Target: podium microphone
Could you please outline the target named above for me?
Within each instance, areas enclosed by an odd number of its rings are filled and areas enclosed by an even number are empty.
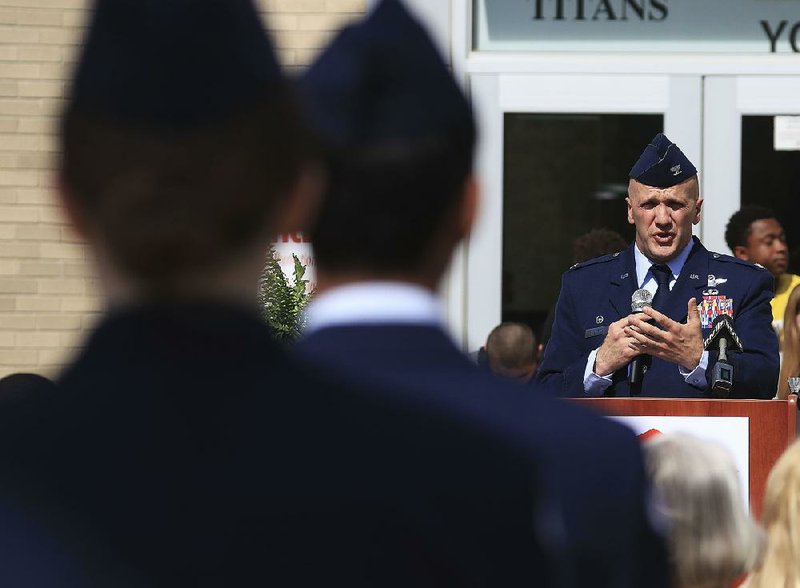
[[[628,378],[628,382],[630,389],[630,394],[638,396],[641,392],[641,388],[643,379],[651,360],[650,356],[646,355],[638,355],[629,363]],[[632,313],[639,313],[643,312],[644,308],[652,305],[653,296],[651,292],[646,289],[642,288],[636,290],[633,294],[631,300],[631,309]]]
[[[731,317],[725,313],[714,318],[711,332],[704,344],[704,350],[719,350],[719,357],[713,368],[711,383],[711,391],[714,396],[720,398],[727,398],[732,388],[734,368],[728,361],[727,351],[742,351],[743,347],[734,329]]]

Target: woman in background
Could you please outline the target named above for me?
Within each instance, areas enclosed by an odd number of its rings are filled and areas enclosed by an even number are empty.
[[[800,376],[800,316],[798,312],[800,308],[800,285],[791,292],[787,302],[783,323],[784,327],[782,349],[783,350],[780,374],[778,382],[778,399],[787,399],[789,392],[788,377]]]
[[[746,588],[800,588],[800,445],[797,440],[784,453],[774,466],[768,478],[764,506],[763,523],[767,533],[767,547],[763,562],[754,572],[745,584]],[[791,304],[793,298],[796,307],[799,287],[792,292],[789,303]]]
[[[756,564],[763,548],[763,535],[746,511],[742,492],[733,458],[723,447],[686,435],[658,435],[644,444],[647,469],[652,481],[657,512],[662,515],[667,529],[667,539],[675,588],[728,588]]]

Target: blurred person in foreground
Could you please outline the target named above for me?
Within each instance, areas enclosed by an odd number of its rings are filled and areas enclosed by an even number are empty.
[[[785,232],[773,211],[761,206],[750,205],[743,207],[731,216],[726,227],[725,236],[726,242],[735,257],[759,264],[768,270],[775,278],[774,296],[771,301],[774,328],[778,334],[782,335],[784,314],[789,295],[800,283],[800,276],[788,273],[789,255]]]
[[[729,452],[721,446],[685,434],[655,435],[644,443],[647,468],[653,484],[656,508],[666,521],[675,588],[730,588],[737,579],[752,569],[763,550],[763,534],[747,513],[735,463]]]
[[[485,349],[487,364],[492,373],[502,378],[521,383],[529,383],[535,374],[537,363],[537,345],[535,336],[532,329],[526,324],[514,322],[506,322],[500,324],[492,330],[487,338]]]
[[[719,351],[704,349],[704,341],[710,334],[715,317],[728,314],[743,346],[742,352],[729,351],[728,360],[733,369],[730,387],[724,392],[731,398],[773,398],[779,365],[777,339],[771,325],[772,275],[754,264],[707,250],[692,233],[692,227],[700,222],[702,199],[695,165],[661,132],[652,139],[628,173],[627,221],[635,227],[635,241],[624,251],[577,264],[564,274],[551,337],[536,379],[556,394],[575,397],[598,396],[703,397],[712,396],[712,379]],[[640,312],[632,312],[632,299],[639,300],[645,289],[653,301]]]
[[[761,562],[741,588],[795,588],[800,586],[800,441],[795,441],[783,454],[773,467],[768,478],[764,499],[762,523],[767,535],[767,546]]]
[[[357,382],[381,390],[395,390],[412,402],[420,402],[479,427],[523,449],[533,467],[543,471],[547,499],[534,525],[542,532],[561,566],[561,583],[572,586],[665,586],[666,566],[661,544],[646,515],[646,488],[640,450],[632,433],[622,426],[552,398],[540,398],[528,388],[500,380],[475,366],[454,344],[445,331],[436,290],[457,244],[469,234],[476,213],[477,187],[472,171],[476,132],[472,110],[426,32],[398,0],[382,0],[365,19],[343,30],[304,75],[301,85],[315,129],[327,143],[330,184],[318,219],[311,232],[318,277],[318,292],[308,308],[306,338],[300,341],[296,352],[321,369],[336,371],[343,382]]]
[[[70,219],[92,250],[109,308],[77,359],[58,379],[59,391],[32,416],[10,411],[0,413],[0,505],[15,505],[19,524],[31,527],[31,549],[21,550],[15,528],[0,527],[0,585],[42,585],[36,572],[61,554],[81,572],[80,586],[306,586],[327,584],[357,586],[511,585],[510,577],[530,586],[550,568],[531,525],[539,498],[538,472],[509,444],[402,399],[337,386],[313,376],[286,355],[258,314],[255,291],[271,234],[301,229],[319,193],[293,91],[281,72],[254,5],[248,0],[100,0],[96,5],[61,123],[60,197]],[[29,562],[29,577],[13,563]],[[64,553],[45,551],[54,542]]]
[[[781,369],[778,384],[777,399],[787,400],[790,391],[787,378],[800,376],[800,287],[795,287],[791,292],[786,303],[783,321],[783,347]]]
[[[48,378],[38,374],[21,372],[7,375],[0,380],[0,408],[16,407],[26,405],[34,406],[41,401],[47,402],[53,394],[57,393],[57,388],[54,382]]]

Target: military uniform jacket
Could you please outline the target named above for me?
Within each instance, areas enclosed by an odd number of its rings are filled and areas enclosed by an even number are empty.
[[[694,245],[662,311],[674,321],[686,322],[688,299],[695,297],[700,308],[703,337],[708,338],[713,317],[723,312],[732,315],[736,332],[743,346],[743,352],[728,352],[728,362],[734,367],[733,386],[729,397],[770,399],[775,396],[779,366],[778,343],[771,325],[770,301],[773,295],[773,279],[770,273],[761,267],[727,255],[710,252],[694,237]],[[573,266],[563,277],[552,335],[536,379],[558,395],[585,397],[583,379],[589,354],[603,343],[608,325],[631,313],[631,298],[638,285],[632,244],[627,250]],[[703,398],[710,395],[710,378],[719,353],[710,350],[705,382],[699,386],[688,384],[676,365],[654,358],[643,379],[642,396]],[[626,367],[612,374],[612,385],[604,391],[606,396],[630,396]]]
[[[543,548],[536,542],[532,522],[540,474],[510,448],[443,415],[413,407],[409,403],[317,379],[280,349],[257,314],[217,304],[181,303],[118,311],[105,318],[79,357],[59,381],[58,394],[44,395],[15,413],[0,413],[0,585],[10,586],[553,586]],[[70,561],[85,576],[53,583],[42,580],[42,566],[64,569]],[[18,524],[9,525],[8,509],[59,546],[55,556],[38,534],[22,538]],[[37,547],[24,555],[27,569],[8,565],[29,544]]]
[[[434,325],[405,323],[401,324],[340,324],[313,331],[297,345],[303,359],[341,376],[344,380],[366,385],[377,395],[396,390],[411,402],[421,402],[447,414],[461,418],[523,449],[537,468],[542,468],[548,495],[559,498],[566,543],[565,574],[561,574],[561,583],[566,586],[641,587],[655,588],[669,584],[664,548],[647,515],[646,480],[638,441],[627,428],[523,385],[502,381],[478,367],[456,348],[444,331]],[[556,538],[559,529],[550,528],[549,536]]]

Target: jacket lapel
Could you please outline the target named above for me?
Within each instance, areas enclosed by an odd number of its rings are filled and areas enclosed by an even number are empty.
[[[617,311],[619,318],[626,316],[631,313],[631,298],[638,285],[633,250],[633,243],[626,250],[620,253],[618,257],[614,260],[611,274],[609,298],[611,306]]]
[[[678,322],[685,322],[687,315],[687,303],[690,298],[695,297],[698,303],[702,301],[702,290],[707,286],[708,272],[708,252],[696,237],[694,239],[694,245],[671,291],[663,312],[672,319]]]

